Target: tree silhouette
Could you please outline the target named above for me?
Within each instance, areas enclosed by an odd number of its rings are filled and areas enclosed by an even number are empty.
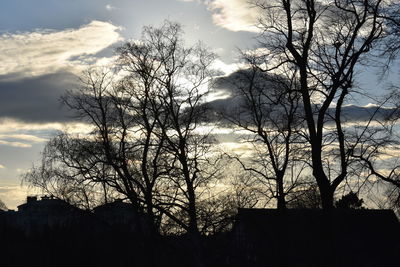
[[[330,209],[334,207],[334,194],[339,185],[348,178],[350,165],[356,160],[351,155],[354,150],[354,144],[348,142],[342,112],[347,99],[354,93],[354,87],[355,67],[367,63],[373,47],[379,46],[379,42],[383,37],[385,20],[381,17],[385,3],[381,1],[336,1],[328,3],[321,1],[291,1],[283,0],[281,1],[253,1],[254,5],[263,12],[263,16],[260,20],[260,26],[263,32],[260,44],[267,53],[261,53],[260,57],[265,63],[262,67],[263,71],[270,72],[282,71],[282,67],[296,72],[306,124],[307,134],[306,138],[310,146],[312,173],[319,187],[323,209]]]
[[[343,209],[361,209],[363,204],[363,199],[359,199],[358,194],[354,192],[349,192],[348,194],[344,195],[338,200],[335,203],[336,208]]]
[[[0,210],[4,211],[8,210],[8,209],[4,202],[0,199]]]
[[[322,207],[321,199],[319,191],[317,185],[313,184],[308,185],[304,186],[302,190],[297,190],[293,195],[288,205],[289,208],[298,209],[321,209]]]
[[[211,65],[215,58],[202,43],[198,43],[188,49],[184,46],[181,25],[167,21],[160,27],[144,27],[140,42],[128,42],[117,48],[117,59],[112,68],[90,68],[81,77],[81,87],[71,91],[63,98],[63,102],[74,112],[75,116],[90,127],[90,133],[78,135],[65,132],[52,139],[47,145],[43,153],[42,165],[32,169],[25,177],[25,181],[41,188],[46,192],[66,200],[77,203],[82,199],[92,203],[86,205],[90,208],[99,203],[112,201],[117,198],[124,198],[131,202],[139,214],[145,214],[156,230],[166,216],[185,231],[195,235],[199,235],[197,204],[200,200],[198,195],[218,173],[218,157],[210,157],[212,140],[211,136],[205,132],[199,133],[198,126],[204,121],[207,107],[204,103],[208,90],[208,84],[214,74]]]
[[[265,189],[265,195],[277,200],[277,209],[285,209],[288,196],[298,186],[302,184],[302,172],[305,166],[301,160],[304,153],[303,140],[299,132],[303,124],[299,103],[298,84],[294,73],[286,72],[289,76],[267,74],[260,71],[257,56],[244,53],[243,57],[247,68],[240,70],[226,78],[234,90],[232,98],[236,103],[235,107],[228,107],[223,112],[222,116],[235,126],[248,132],[250,136],[247,141],[253,146],[253,156],[249,159],[242,159],[238,156],[231,156],[240,163],[244,170],[249,171]]]
[[[399,45],[400,37],[400,4],[392,1],[386,9],[382,16],[386,21],[386,31],[385,33],[388,37],[386,41],[385,40],[384,52],[383,54],[389,56],[389,62],[393,61],[398,55],[400,50],[400,43]]]

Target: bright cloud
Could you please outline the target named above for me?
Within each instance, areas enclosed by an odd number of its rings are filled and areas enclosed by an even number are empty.
[[[253,8],[250,4],[248,0],[232,0],[228,1],[224,0],[213,0],[209,1],[206,1],[208,7],[213,13],[213,22],[217,25],[232,31],[243,31],[258,32],[259,30],[256,26],[258,21],[259,15],[256,8]]]
[[[12,34],[4,34],[0,36],[0,67],[0,75],[16,75],[16,78],[42,75],[48,73],[54,73],[61,70],[72,70],[79,66],[86,65],[89,61],[93,61],[93,55],[94,55],[120,40],[119,28],[108,22],[92,21],[92,22],[77,29],[68,29],[61,31],[56,31],[44,30],[26,33]]]
[[[46,141],[48,139],[46,139],[32,135],[24,134],[0,134],[0,139],[17,139],[32,142],[37,143]]]
[[[92,128],[88,124],[75,122],[43,123],[30,123],[22,122],[17,120],[9,119],[2,119],[0,122],[0,145],[23,148],[30,148],[33,144],[42,143],[46,142],[52,136],[56,133],[60,131],[66,131],[72,134],[79,135],[85,135],[92,131]]]
[[[219,59],[218,59],[213,62],[213,66],[211,66],[215,69],[223,72],[225,76],[226,76],[240,69],[243,65],[244,64],[236,63],[228,64],[223,61]]]
[[[33,143],[38,143],[47,141],[48,140],[37,136],[26,134],[0,134],[0,145],[5,145],[14,147],[27,148],[31,147]]]
[[[32,146],[31,144],[24,143],[20,142],[10,141],[0,140],[0,145],[4,145],[14,147],[24,148],[28,148]]]
[[[219,146],[222,151],[235,154],[236,155],[240,155],[241,158],[250,158],[254,157],[254,149],[253,145],[247,142],[223,142],[219,144]]]
[[[17,120],[9,119],[0,119],[0,136],[10,135],[11,136],[15,136],[21,139],[28,140],[28,135],[24,134],[19,134],[15,135],[11,133],[17,130],[20,132],[26,131],[37,132],[46,131],[44,132],[53,131],[63,131],[65,130],[72,133],[77,134],[85,134],[91,131],[92,129],[88,124],[75,122],[61,123],[63,122],[49,123],[30,123],[22,122]],[[41,138],[29,137],[34,139],[37,141],[42,140]]]
[[[105,7],[106,9],[110,11],[113,10],[118,9],[110,4],[107,4]]]
[[[65,127],[63,123],[27,123],[16,120],[10,119],[1,119],[0,122],[0,133],[2,133],[2,135],[7,134],[11,134],[9,133],[16,131],[14,130],[23,131],[42,131],[57,130],[61,130]]]
[[[26,186],[12,185],[0,185],[0,199],[6,204],[9,209],[16,209],[18,205],[19,205],[25,202],[26,196],[30,193],[36,193],[36,191],[34,191]]]

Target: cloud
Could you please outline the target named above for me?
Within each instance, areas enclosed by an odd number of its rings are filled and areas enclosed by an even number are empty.
[[[0,145],[4,145],[13,147],[24,148],[29,148],[33,145],[30,144],[19,142],[8,141],[0,140]]]
[[[35,132],[57,130],[62,130],[64,126],[63,123],[56,122],[54,123],[28,123],[8,118],[4,118],[6,119],[0,119],[0,133],[5,134],[11,134],[15,132],[16,131],[18,131],[18,133],[25,132]]]
[[[224,0],[211,0],[205,2],[209,9],[212,13],[213,22],[218,26],[225,28],[231,31],[240,31],[259,32],[259,30],[256,26],[258,23],[259,14],[257,10],[251,6],[248,0],[232,0],[228,1]]]
[[[0,36],[0,75],[10,78],[14,78],[40,76],[45,74],[54,73],[64,70],[72,72],[81,66],[93,62],[93,56],[115,43],[121,40],[118,27],[108,22],[92,21],[92,22],[77,29],[68,29],[60,31],[44,30],[38,30],[34,32],[11,34],[4,34]]]
[[[34,135],[24,134],[1,134],[0,137],[0,145],[5,145],[13,147],[26,148],[27,148],[31,147],[33,143],[39,143],[47,141],[47,139],[39,137]]]
[[[104,7],[108,10],[111,11],[116,9],[118,9],[110,4],[108,4]]]
[[[13,185],[0,185],[0,199],[6,204],[9,209],[16,209],[18,205],[23,204],[26,198],[26,197],[31,190],[27,189],[29,188],[25,186]],[[37,192],[33,192],[31,193],[35,193]]]
[[[60,101],[60,97],[68,90],[77,86],[78,82],[78,78],[74,74],[67,72],[60,72],[56,73],[48,74],[15,80],[10,80],[9,76],[0,76],[0,118],[10,118],[27,122],[46,122],[69,121],[71,117],[67,109],[62,107]]]
[[[37,143],[39,143],[47,141],[47,139],[39,137],[34,135],[26,134],[0,134],[0,145],[4,145],[13,147],[26,148],[32,147],[32,144]]]
[[[10,119],[0,119],[0,133],[5,135],[9,135],[14,134],[18,131],[18,133],[25,133],[36,136],[39,134],[46,133],[50,131],[59,131],[67,129],[69,132],[77,134],[84,134],[89,132],[93,129],[89,125],[79,122],[70,122],[64,123],[60,122],[42,123],[28,123],[21,121]]]
[[[224,73],[224,75],[228,75],[238,70],[242,65],[243,64],[235,63],[228,64],[221,60],[220,59],[216,59],[213,63],[213,68]]]
[[[121,40],[118,27],[108,22],[94,21],[77,29],[67,29],[59,31],[45,30],[39,30],[32,32],[0,35],[0,119],[10,118],[16,120],[33,123],[63,122],[72,120],[66,108],[62,108],[59,99],[67,90],[78,87],[78,77],[82,70],[93,64],[109,64],[110,58],[98,57],[97,54],[117,42]],[[19,144],[10,143],[14,146]]]
[[[246,118],[245,113],[241,109],[244,103],[244,99],[240,94],[239,88],[245,88],[246,84],[247,71],[242,69],[233,72],[227,76],[219,77],[215,79],[214,83],[213,94],[221,97],[215,97],[207,104],[211,109],[210,114],[206,117],[211,121],[220,119],[220,117],[216,114],[225,113],[232,116],[242,115],[244,120]],[[374,104],[370,104],[363,106],[349,104],[343,106],[341,115],[342,117],[343,125],[348,126],[353,126],[364,123],[369,121],[374,114],[374,121],[383,121],[395,112],[396,112],[396,109],[392,107],[380,107]],[[273,83],[268,79],[259,79],[257,83],[264,90],[269,91]],[[333,116],[334,116],[335,111],[334,107],[330,107],[327,112]]]
[[[9,192],[15,190],[16,188],[12,186],[0,186],[0,194]]]
[[[211,11],[212,15],[213,23],[216,25],[229,30],[237,32],[237,31],[260,32],[256,25],[258,24],[259,13],[257,9],[252,7],[251,3],[247,0],[182,0],[177,1],[184,2],[192,2],[203,3]]]
[[[39,143],[42,142],[47,141],[47,139],[41,138],[33,135],[25,134],[0,134],[0,139],[17,139],[31,142],[35,143]]]
[[[368,121],[375,113],[374,119],[375,117],[375,120],[384,120],[394,112],[397,110],[394,108],[387,107],[383,107],[379,108],[379,106],[370,104],[364,106],[350,105],[343,106],[342,111],[342,119],[348,122],[364,122]],[[334,114],[335,109],[332,109],[328,111],[332,114]]]
[[[30,148],[36,144],[42,144],[61,131],[66,131],[72,134],[81,135],[85,135],[92,131],[92,127],[89,125],[84,123],[71,121],[72,122],[54,122],[50,123],[36,122],[25,122],[12,119],[0,119],[0,145],[21,148]]]

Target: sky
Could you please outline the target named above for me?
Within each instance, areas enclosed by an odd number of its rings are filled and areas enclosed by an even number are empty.
[[[139,39],[142,27],[148,25],[158,26],[166,19],[181,23],[185,32],[185,39],[188,45],[200,40],[219,56],[216,66],[227,75],[234,71],[238,58],[239,49],[252,49],[255,45],[257,13],[248,6],[247,0],[64,0],[2,0],[0,6],[0,166],[0,197],[9,208],[15,209],[32,190],[21,184],[21,175],[40,159],[40,154],[47,140],[63,129],[78,130],[80,126],[60,103],[59,99],[68,90],[77,86],[80,73],[91,65],[107,63],[112,59],[114,49],[125,41]],[[373,91],[381,86],[377,77],[370,70],[361,72],[359,85]],[[386,81],[399,82],[396,69]],[[366,105],[368,100],[360,100],[358,105]]]

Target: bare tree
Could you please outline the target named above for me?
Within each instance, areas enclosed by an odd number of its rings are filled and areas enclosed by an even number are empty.
[[[0,199],[0,210],[5,211],[9,210],[8,209],[4,202]]]
[[[147,57],[145,62],[137,63],[139,68],[119,78],[121,72],[99,68],[93,68],[84,73],[81,79],[82,87],[69,92],[63,99],[64,103],[75,113],[76,117],[86,123],[90,131],[88,134],[75,135],[64,133],[56,137],[49,142],[43,156],[42,166],[27,174],[24,180],[34,185],[66,198],[64,193],[70,193],[68,189],[81,190],[89,186],[96,190],[104,193],[104,202],[113,201],[112,195],[128,199],[139,213],[145,213],[156,229],[162,213],[154,214],[154,195],[158,188],[157,179],[167,172],[167,158],[163,156],[163,134],[155,133],[157,129],[155,117],[158,110],[154,103],[158,89],[150,79],[154,75],[143,72],[149,67],[150,61],[154,62],[158,59]],[[127,68],[127,62],[122,62],[125,56],[121,50],[119,54],[121,58],[119,64]],[[93,196],[85,195],[89,200],[93,201]],[[136,54],[137,58],[144,54]]]
[[[309,184],[308,186],[304,186],[299,190],[297,190],[288,203],[288,207],[296,209],[320,209],[322,208],[320,195],[318,188],[315,184]]]
[[[158,130],[154,132],[155,138],[161,140],[164,153],[163,158],[168,160],[169,171],[162,181],[166,186],[164,191],[159,193],[157,207],[165,213],[188,232],[198,232],[196,205],[196,189],[204,183],[214,172],[207,173],[202,165],[207,165],[211,157],[207,156],[211,140],[208,134],[196,132],[199,125],[204,119],[205,108],[204,99],[208,91],[208,83],[214,73],[210,67],[215,57],[200,43],[185,49],[182,38],[182,30],[179,24],[167,22],[160,28],[146,27],[143,32],[143,36],[141,42],[128,43],[118,49],[120,56],[119,62],[123,70],[128,72],[135,82],[138,76],[148,95],[144,98],[151,107],[152,121],[147,121],[143,118],[145,128],[154,123]],[[170,210],[180,210],[187,214],[188,221],[177,219]],[[142,116],[148,116],[143,111]],[[144,177],[149,176],[143,172]],[[133,87],[138,87],[134,83]],[[170,191],[174,193],[165,193]]]
[[[388,38],[386,39],[384,47],[383,54],[389,56],[389,62],[393,61],[398,55],[400,50],[400,43],[399,45],[400,37],[400,4],[392,1],[385,9],[381,17],[385,19],[386,23],[385,32]]]
[[[388,199],[389,208],[393,209],[397,214],[398,217],[400,214],[400,188],[396,186],[389,184],[389,185],[386,192],[385,192]]]
[[[287,71],[280,74],[268,74],[260,71],[259,65],[262,64],[257,56],[245,52],[244,57],[249,69],[244,69],[233,74],[228,79],[234,88],[234,98],[239,105],[234,109],[230,108],[222,115],[236,126],[247,131],[250,136],[247,141],[251,143],[254,151],[251,159],[242,159],[236,156],[234,157],[244,169],[251,172],[267,189],[265,195],[277,200],[278,209],[286,209],[286,198],[297,186],[301,185],[302,172],[304,165],[300,160],[305,150],[300,132],[303,122],[301,113],[300,98],[298,91],[298,85],[295,72]]]
[[[192,242],[195,260],[200,266],[202,262],[202,245],[201,245],[197,204],[199,203],[201,191],[215,175],[215,163],[210,151],[212,140],[209,134],[199,131],[199,126],[205,119],[205,97],[208,92],[209,83],[214,73],[210,68],[215,56],[203,45],[199,43],[189,48],[184,47],[181,25],[175,23],[167,22],[160,28],[145,27],[142,43],[129,43],[121,48],[123,59],[122,66],[128,66],[128,72],[133,73],[142,77],[147,76],[143,83],[150,82],[154,93],[150,99],[153,106],[154,121],[159,129],[155,134],[158,139],[163,141],[163,159],[168,160],[169,172],[161,178],[162,190],[158,191],[155,204],[156,208],[189,234]],[[138,55],[143,55],[152,60],[137,72],[137,62],[144,62]]]
[[[86,188],[92,191],[103,190],[105,200],[110,193],[122,196],[130,201],[139,213],[145,213],[157,227],[163,216],[167,216],[182,229],[197,236],[199,234],[196,204],[201,192],[215,175],[217,166],[213,167],[217,158],[212,156],[210,149],[213,140],[210,135],[198,129],[204,119],[206,106],[204,101],[208,91],[208,84],[214,74],[210,67],[215,57],[200,42],[189,48],[184,47],[181,25],[167,21],[159,28],[145,27],[140,41],[128,42],[117,49],[118,58],[114,69],[89,69],[82,78],[82,87],[72,91],[62,100],[75,113],[76,117],[87,124],[90,132],[86,134],[76,135],[64,133],[53,139],[48,145],[43,166],[28,174],[24,180],[53,192],[56,184],[58,190]],[[44,171],[48,171],[48,175],[43,175]]]
[[[250,172],[245,171],[237,162],[225,157],[222,161],[223,171],[218,173],[218,177],[214,183],[215,186],[210,186],[202,195],[197,204],[198,208],[199,231],[204,235],[213,235],[226,232],[232,229],[238,209],[245,208],[264,207],[267,202],[262,203],[260,199],[262,195],[259,185]]]
[[[169,171],[161,180],[163,189],[158,192],[155,206],[188,233],[192,241],[194,254],[197,264],[202,265],[202,252],[198,222],[198,211],[197,204],[200,198],[199,192],[215,175],[216,171],[213,167],[215,163],[210,153],[212,138],[206,133],[199,132],[199,124],[204,121],[205,97],[208,91],[208,84],[214,74],[210,67],[216,57],[203,45],[199,43],[189,48],[185,48],[181,35],[182,31],[179,24],[167,22],[160,28],[146,27],[142,44],[129,43],[122,48],[124,59],[128,60],[129,71],[135,70],[134,62],[142,60],[135,55],[142,53],[153,60],[147,68],[141,68],[142,73],[149,73],[150,81],[155,83],[151,85],[155,92],[152,99],[154,120],[159,130],[155,133],[156,137],[163,141],[162,147],[165,152],[162,157],[168,161]]]
[[[388,188],[387,192],[390,201],[395,204],[398,197],[398,188],[400,188],[399,172],[400,168],[400,163],[398,159],[397,153],[400,143],[398,129],[398,107],[392,104],[390,108],[378,106],[366,126],[360,127],[353,132],[354,136],[353,142],[355,145],[351,155],[358,160],[356,172],[358,176],[366,176],[364,184],[382,186]],[[388,100],[398,102],[396,95],[391,95]],[[367,179],[375,177],[370,182]]]
[[[245,171],[241,166],[237,167],[233,164],[228,166],[230,172],[229,176],[230,178],[227,184],[229,188],[228,193],[230,197],[230,201],[234,203],[233,205],[238,208],[246,208],[265,207],[268,203],[268,201],[263,202],[259,200],[262,198],[264,192],[260,188],[259,183],[255,180],[251,172]]]
[[[72,205],[80,208],[89,210],[99,205],[112,201],[116,198],[121,197],[120,195],[104,182],[106,176],[111,175],[110,170],[105,164],[94,164],[92,155],[84,151],[91,145],[93,150],[95,143],[82,140],[64,133],[55,137],[48,142],[42,153],[42,158],[40,163],[32,167],[23,177],[23,182],[27,183],[31,186],[40,189],[43,194],[49,195],[65,201]]]
[[[263,55],[266,63],[263,70],[268,72],[281,69],[282,65],[296,70],[307,129],[307,136],[311,151],[311,159],[312,171],[320,190],[323,208],[330,209],[334,207],[334,194],[336,189],[348,176],[348,168],[352,161],[351,154],[353,150],[352,144],[346,142],[346,135],[342,114],[343,106],[348,98],[354,91],[355,67],[367,62],[372,48],[376,47],[383,36],[384,26],[384,21],[381,17],[382,10],[385,5],[384,1],[379,0],[363,1],[343,1],[339,0],[330,2],[309,0],[283,0],[281,1],[254,1],[255,6],[262,10],[263,16],[260,20],[260,26],[263,32],[260,42],[263,48],[270,52]]]

